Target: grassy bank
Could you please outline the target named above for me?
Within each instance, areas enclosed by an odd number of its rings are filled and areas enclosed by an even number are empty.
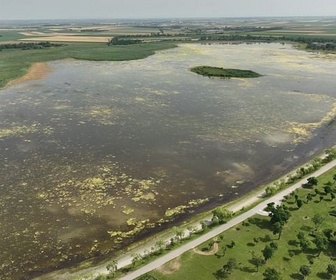
[[[234,78],[253,78],[260,77],[261,75],[255,72],[250,70],[232,69],[227,69],[218,67],[204,66],[199,66],[189,69],[193,72],[203,76],[212,77],[227,78],[225,79]]]
[[[326,191],[326,186],[330,186],[335,195],[336,189],[336,183],[334,179],[336,169],[335,167],[318,178],[318,186],[302,188],[286,198],[285,204],[291,215],[283,230],[281,236],[274,235],[270,217],[257,215],[218,236],[217,241],[218,253],[206,256],[190,251],[184,254],[178,259],[167,265],[162,270],[149,273],[157,279],[216,279],[215,274],[231,259],[236,260],[236,265],[225,277],[217,279],[263,279],[263,274],[267,268],[273,268],[281,274],[284,279],[303,279],[299,269],[303,265],[309,266],[311,279],[332,279],[327,272],[327,266],[335,262],[336,254],[336,245],[334,237],[328,235],[328,231],[336,235],[335,220],[335,204],[331,193]],[[278,246],[269,260],[263,261],[257,268],[254,256],[263,256],[262,252],[266,246],[274,242]],[[319,249],[316,240],[316,236],[325,236],[329,240],[324,249]],[[209,242],[201,245],[198,249],[205,252],[210,248]],[[303,236],[307,246],[298,238],[299,233]],[[322,218],[317,223],[315,218],[318,214]],[[297,203],[298,199],[304,202],[301,206]],[[312,199],[307,199],[310,195]]]
[[[0,88],[5,86],[10,81],[26,74],[28,69],[33,63],[40,62],[44,62],[68,58],[97,61],[114,61],[133,60],[145,58],[153,54],[157,51],[172,48],[177,45],[168,42],[160,43],[151,43],[123,46],[107,46],[106,44],[96,43],[69,43],[65,46],[61,47],[36,50],[19,50],[15,49],[5,50],[0,52]]]

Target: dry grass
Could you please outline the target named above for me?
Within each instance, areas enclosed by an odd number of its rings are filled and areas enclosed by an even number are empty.
[[[208,251],[203,251],[196,248],[193,249],[193,252],[200,255],[213,255],[217,253],[219,248],[218,244],[219,243],[215,242],[212,249]]]
[[[165,265],[157,269],[158,272],[164,275],[168,275],[172,274],[178,270],[179,270],[181,266],[180,257],[177,258],[171,261]]]

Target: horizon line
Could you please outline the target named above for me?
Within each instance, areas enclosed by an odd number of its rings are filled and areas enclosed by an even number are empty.
[[[95,17],[81,18],[26,18],[4,19],[0,19],[0,22],[11,21],[69,21],[74,20],[72,21],[83,20],[173,20],[171,19],[177,20],[208,19],[242,19],[265,18],[263,19],[270,18],[336,18],[336,15],[282,15],[277,16],[225,16],[221,17],[215,16],[217,17],[205,16],[197,16],[175,17],[133,17],[107,18],[101,17],[103,18],[93,18]]]

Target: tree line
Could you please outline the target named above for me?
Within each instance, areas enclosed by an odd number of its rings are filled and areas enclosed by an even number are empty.
[[[0,51],[8,49],[19,49],[24,50],[37,49],[41,49],[53,47],[59,47],[64,46],[64,44],[45,42],[39,42],[35,43],[33,42],[25,43],[21,42],[19,43],[1,44],[0,45]]]
[[[115,37],[113,37],[108,43],[109,47],[111,45],[127,45],[138,44],[142,43],[142,40],[134,39],[127,39],[121,38],[117,36]]]
[[[244,41],[257,42],[268,42],[266,43],[275,42],[282,42],[287,41],[301,43],[306,44],[306,49],[319,50],[336,50],[336,40],[328,38],[320,37],[286,36],[276,36],[248,35],[244,35],[232,34],[230,35],[204,35],[200,37],[199,41],[241,41],[246,42]]]

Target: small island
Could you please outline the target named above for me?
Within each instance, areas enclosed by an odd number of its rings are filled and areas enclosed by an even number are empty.
[[[235,78],[256,78],[261,76],[263,76],[251,70],[231,69],[227,69],[218,67],[204,66],[198,66],[190,69],[193,72],[204,76],[211,77],[217,77],[226,79]]]

